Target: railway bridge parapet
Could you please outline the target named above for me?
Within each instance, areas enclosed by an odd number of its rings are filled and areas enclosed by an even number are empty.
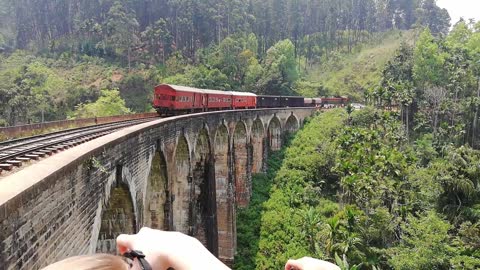
[[[144,226],[166,230],[177,230],[196,237],[213,253],[229,265],[233,262],[236,245],[235,209],[248,205],[252,189],[251,174],[265,170],[265,160],[269,151],[279,150],[286,134],[301,127],[306,117],[313,113],[313,108],[271,109],[211,112],[160,119],[124,129],[78,146],[37,162],[14,174],[0,179],[0,264],[2,269],[37,269],[69,256],[99,252],[115,253],[115,237],[121,233],[134,233]]]

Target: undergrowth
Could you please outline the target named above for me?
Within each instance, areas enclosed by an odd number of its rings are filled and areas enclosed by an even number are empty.
[[[270,198],[270,191],[277,172],[281,167],[285,155],[285,151],[289,144],[290,140],[287,140],[287,142],[283,148],[279,151],[270,153],[267,162],[267,169],[266,173],[259,173],[252,176],[252,195],[250,203],[248,207],[242,209],[238,209],[237,214],[237,252],[235,259],[234,269],[243,270],[250,270],[256,268],[255,261],[255,256],[258,251],[258,246],[260,235],[260,231],[261,219],[264,208],[263,204]]]

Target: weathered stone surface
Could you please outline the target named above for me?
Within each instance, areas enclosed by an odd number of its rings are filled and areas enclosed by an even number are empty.
[[[144,226],[164,230],[166,230],[168,225],[166,222],[166,210],[167,196],[168,184],[167,167],[164,155],[161,151],[156,151],[151,165],[151,169],[147,185],[145,202],[144,213]]]
[[[128,128],[91,141],[47,158],[12,175],[0,179],[0,264],[2,269],[37,269],[69,256],[93,253],[97,250],[112,251],[114,244],[113,240],[121,232],[135,232],[145,225],[160,229],[179,230],[197,237],[217,256],[229,264],[233,261],[236,243],[235,214],[237,203],[241,205],[248,203],[251,190],[250,171],[261,171],[267,150],[280,150],[284,130],[294,130],[313,110],[308,108],[235,111],[206,113],[162,119]]]
[[[252,159],[252,172],[257,173],[261,172],[264,166],[264,147],[265,129],[263,124],[260,119],[256,119],[253,124],[252,128],[251,137],[251,144],[253,148]]]
[[[276,115],[269,121],[267,137],[269,143],[269,147],[271,151],[277,151],[281,149],[282,143],[282,130],[280,121]]]
[[[251,171],[248,170],[247,166],[248,150],[247,139],[248,139],[246,127],[243,122],[238,122],[235,127],[234,131],[233,140],[233,157],[234,167],[233,165],[234,173],[234,177],[236,201],[236,205],[240,207],[244,207],[248,205],[251,193],[251,184],[249,180],[251,179]]]

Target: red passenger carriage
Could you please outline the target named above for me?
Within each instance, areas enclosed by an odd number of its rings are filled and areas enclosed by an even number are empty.
[[[200,89],[182,86],[163,84],[155,87],[155,91],[153,105],[159,114],[164,115],[174,115],[197,112],[236,109],[272,108],[283,107],[322,107],[326,108],[335,107],[343,107],[349,102],[348,97],[309,98],[285,96],[257,96],[256,94],[245,92],[237,92]]]
[[[172,115],[193,112],[212,111],[216,110],[239,109],[243,109],[256,108],[256,95],[251,93],[222,91],[214,90],[200,89],[182,86],[163,84],[155,87],[155,93],[153,103],[154,108],[162,115]]]

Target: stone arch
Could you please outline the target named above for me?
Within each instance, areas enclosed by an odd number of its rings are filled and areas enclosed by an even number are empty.
[[[167,207],[168,189],[168,176],[166,160],[164,154],[161,150],[157,150],[154,154],[148,179],[146,193],[144,212],[144,222],[145,226],[157,229],[168,230],[168,211]]]
[[[214,254],[217,254],[217,234],[216,230],[217,226],[216,219],[215,180],[213,162],[211,151],[210,140],[207,128],[203,128],[198,135],[195,147],[193,170],[193,187],[194,189],[192,202],[193,204],[191,208],[192,210],[193,230],[192,235],[196,238]]]
[[[269,146],[270,151],[278,151],[280,150],[282,145],[281,130],[281,125],[280,121],[277,116],[274,116],[270,121],[267,132],[269,133],[267,134]]]
[[[187,234],[191,234],[191,220],[189,220],[190,215],[191,189],[190,160],[190,152],[187,140],[186,140],[185,136],[181,135],[176,146],[174,156],[174,174],[172,175],[171,188],[171,200],[172,230],[179,231]]]
[[[291,134],[295,132],[299,129],[299,122],[294,114],[292,113],[288,118],[285,125],[285,132]]]
[[[117,164],[115,178],[111,186],[109,197],[108,201],[105,201],[104,209],[102,215],[99,235],[97,243],[96,252],[105,253],[116,254],[116,237],[121,234],[132,234],[136,232],[136,221],[133,202],[127,181],[123,177],[123,166]]]
[[[230,180],[229,173],[229,160],[228,162],[229,147],[228,130],[226,126],[222,124],[218,128],[215,135],[214,144],[215,172],[216,197],[217,215],[218,247],[218,257],[221,259],[230,259],[234,257],[234,228],[235,220],[233,190],[233,186]]]
[[[252,159],[253,160],[252,165],[252,173],[258,173],[262,171],[264,159],[264,134],[265,132],[263,122],[258,117],[254,122],[252,127],[251,136],[251,143],[253,148]]]
[[[235,193],[237,206],[242,207],[246,207],[249,202],[251,191],[251,184],[249,180],[251,176],[248,171],[248,158],[247,131],[245,123],[240,120],[236,125],[234,130],[233,139],[233,165],[234,173]]]

